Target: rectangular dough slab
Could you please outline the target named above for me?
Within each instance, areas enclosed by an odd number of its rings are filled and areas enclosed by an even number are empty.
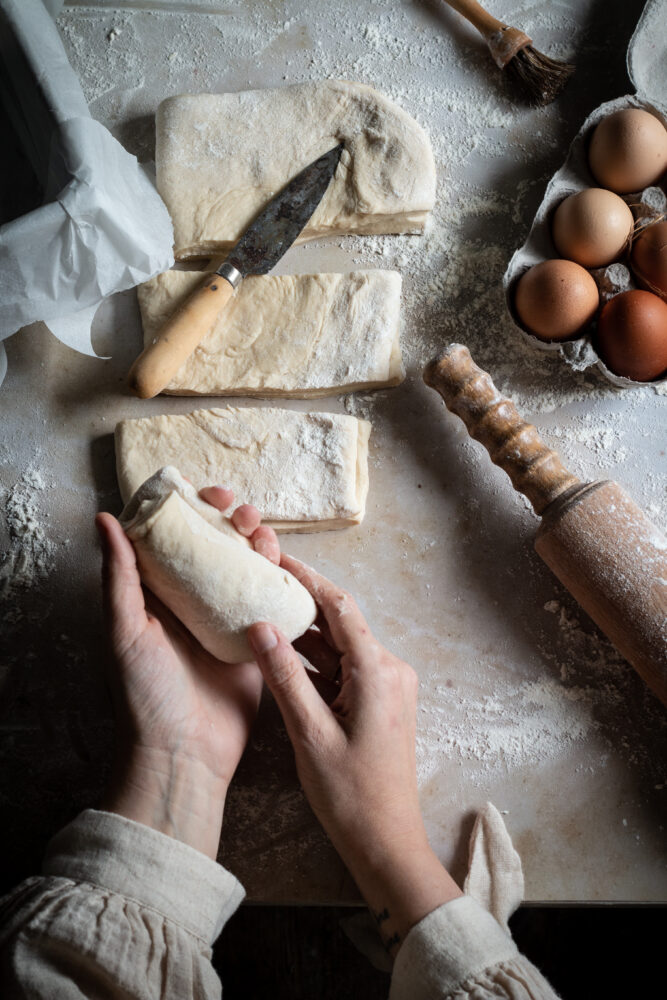
[[[233,488],[236,504],[253,503],[262,512],[265,522],[277,530],[302,532],[335,529],[362,522],[368,489],[368,445],[371,423],[348,415],[331,413],[305,413],[275,408],[231,408],[200,409],[184,415],[164,415],[118,422],[115,433],[117,473],[121,494],[125,503],[146,479],[164,465],[173,465],[198,488],[221,484]]]
[[[222,94],[188,94],[168,98],[160,104],[156,118],[156,168],[158,189],[170,212],[174,226],[175,257],[180,260],[218,256],[232,246],[271,197],[308,164],[341,142],[345,146],[334,178],[298,242],[324,235],[421,232],[435,199],[435,166],[428,136],[412,117],[382,94],[367,85],[348,81],[327,80],[272,89]]]
[[[163,392],[174,395],[247,395],[261,397],[310,397],[397,385],[404,377],[399,341],[401,276],[395,271],[370,270],[344,274],[330,273],[310,275],[255,276],[244,280],[210,332],[174,376]],[[146,345],[201,280],[201,272],[170,270],[148,281],[137,289]]]

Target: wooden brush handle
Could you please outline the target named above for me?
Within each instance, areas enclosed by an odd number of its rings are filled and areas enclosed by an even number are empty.
[[[219,313],[228,303],[234,292],[234,286],[219,274],[214,273],[207,276],[163,327],[134,363],[129,373],[128,380],[132,391],[141,398],[152,398],[162,391],[183,363],[193,352],[214,324]]]
[[[444,0],[449,5],[470,22],[479,32],[485,40],[494,59],[500,68],[504,68],[520,49],[531,43],[530,37],[518,29],[508,26],[490,14],[475,0]]]
[[[506,472],[517,490],[527,497],[536,513],[540,514],[558,497],[582,483],[566,469],[557,454],[542,442],[535,428],[522,419],[513,403],[500,395],[489,375],[475,364],[467,348],[463,345],[451,344],[441,356],[429,363],[424,373],[424,382],[440,393],[449,409],[463,420],[471,436],[484,445],[494,463]]]

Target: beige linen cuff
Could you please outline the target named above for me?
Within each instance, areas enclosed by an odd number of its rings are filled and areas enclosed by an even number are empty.
[[[243,900],[245,893],[240,883],[230,872],[192,847],[155,830],[116,814],[90,809],[84,811],[53,838],[48,846],[43,866],[43,874],[93,884],[125,897],[160,914],[210,944],[216,939],[226,922]]]
[[[468,980],[494,965],[511,961],[519,954],[514,942],[487,911],[469,896],[461,896],[443,905],[429,914],[410,930],[396,957],[389,1000],[420,1000],[424,998],[448,996]]]

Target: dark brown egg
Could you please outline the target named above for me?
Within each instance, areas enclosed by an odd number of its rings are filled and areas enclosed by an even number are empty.
[[[667,220],[652,224],[644,229],[633,245],[631,257],[631,264],[634,272],[642,285],[664,298],[667,298]]]
[[[667,304],[651,292],[639,290],[632,290],[614,296],[602,309],[598,323],[597,346],[599,355],[610,370],[616,374],[637,381],[650,381],[658,378],[667,372]]]

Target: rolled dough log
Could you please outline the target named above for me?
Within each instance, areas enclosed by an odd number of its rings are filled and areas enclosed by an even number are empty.
[[[142,482],[164,465],[175,465],[198,489],[215,483],[233,488],[237,503],[251,502],[261,511],[265,522],[279,531],[313,531],[340,528],[360,522],[364,516],[368,485],[368,445],[371,423],[343,414],[317,412],[307,413],[275,408],[230,408],[200,409],[184,415],[165,415],[119,421],[115,431],[117,472],[121,494],[125,503]]]
[[[315,619],[317,609],[308,591],[290,574],[255,552],[224,515],[199,499],[195,490],[174,467],[165,467],[148,479],[132,497],[119,518],[135,549],[142,580],[183,623],[207,651],[222,661],[233,663],[255,659],[245,637],[248,627],[258,621],[267,621],[279,627],[291,641],[306,631]]]
[[[156,123],[156,164],[158,189],[168,208],[174,224],[176,259],[209,257],[232,246],[269,199],[305,166],[340,142],[345,146],[333,181],[298,242],[319,236],[352,233],[392,233],[421,232],[435,199],[435,167],[429,140],[425,132],[406,112],[371,87],[355,82],[329,80],[271,89],[228,94],[181,95],[165,99],[158,108]]]
[[[401,276],[395,271],[370,270],[343,274],[287,275],[250,277],[242,282],[232,300],[213,327],[163,391],[175,395],[234,395],[311,397],[395,385],[404,378],[399,339]],[[146,282],[138,290],[146,346],[201,279],[201,272],[170,270]]]

